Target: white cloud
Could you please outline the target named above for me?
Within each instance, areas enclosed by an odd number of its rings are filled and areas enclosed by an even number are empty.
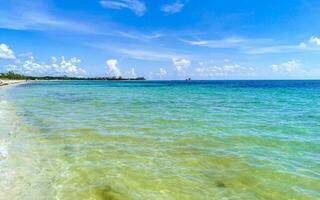
[[[73,76],[81,76],[86,74],[86,71],[78,66],[81,62],[78,58],[74,57],[68,60],[66,60],[63,56],[59,58],[53,57],[52,57],[50,62],[49,63],[41,62],[37,62],[37,60],[32,56],[28,56],[26,60],[20,61],[22,60],[17,59],[14,64],[12,64],[8,65],[7,70],[16,72],[28,75],[38,75],[43,76],[47,75],[58,76],[66,75]]]
[[[159,74],[160,78],[164,78],[167,74],[167,71],[165,69],[161,68],[159,70]]]
[[[120,77],[121,75],[120,69],[119,69],[118,65],[118,61],[115,59],[110,59],[106,61],[106,62],[108,69],[108,75],[114,77]]]
[[[299,61],[293,60],[291,61],[286,62],[288,63],[283,63],[282,65],[283,69],[287,72],[291,72],[295,70],[301,66],[299,65],[301,65]]]
[[[291,52],[303,50],[308,50],[308,46],[304,43],[303,42],[297,45],[282,45],[274,46],[264,47],[250,48],[245,50],[245,53],[250,54],[258,54],[275,53]]]
[[[213,66],[206,66],[208,67],[203,66],[198,68],[196,68],[196,72],[202,77],[210,77],[221,76],[226,75],[226,73],[223,68],[224,67],[220,67],[215,65]]]
[[[309,39],[309,43],[312,44],[319,46],[320,46],[320,37],[317,37],[313,36]]]
[[[134,12],[137,16],[142,16],[146,12],[146,8],[144,3],[138,0],[101,0],[100,3],[101,6],[105,8],[116,9],[121,9],[125,8],[129,9]]]
[[[6,9],[2,9],[0,13],[0,28],[18,30],[35,30],[39,31],[58,30],[66,30],[76,32],[91,33],[95,33],[96,29],[92,26],[79,21],[67,19],[60,16],[54,14],[50,12],[48,5],[42,2],[38,1],[6,1]]]
[[[172,52],[169,51],[171,50],[163,49],[156,49],[154,50],[144,49],[144,47],[140,47],[136,48],[135,47],[129,48],[122,48],[106,46],[102,46],[98,45],[97,47],[95,44],[95,48],[96,47],[103,49],[111,50],[135,59],[142,60],[160,61],[165,60],[172,59],[172,57],[179,57],[184,56],[183,54],[179,54]]]
[[[228,63],[221,66],[216,65],[211,61],[207,62],[200,62],[199,65],[201,66],[195,69],[198,75],[202,77],[206,77],[210,78],[222,76],[227,76],[232,74],[243,75],[247,75],[251,74],[254,70],[254,68],[252,67],[248,67],[242,66],[238,64],[234,64]]]
[[[308,40],[310,41],[301,42],[300,44],[286,45],[278,45],[263,47],[256,47],[244,48],[244,52],[248,54],[258,54],[277,53],[297,52],[302,51],[320,51],[320,47],[319,49],[320,43],[320,37],[313,36]]]
[[[200,46],[214,48],[226,48],[237,47],[244,43],[246,40],[239,38],[225,38],[227,39],[215,40],[181,40],[184,42],[190,45],[196,46]]]
[[[130,78],[136,78],[136,75],[135,68],[131,68],[129,75]]]
[[[175,67],[178,72],[182,72],[186,69],[191,65],[191,61],[185,58],[173,58],[172,61]]]
[[[277,64],[273,64],[270,66],[273,72],[278,72],[279,70],[279,66]]]
[[[258,54],[281,53],[295,52],[304,51],[320,51],[320,37],[313,36],[307,41],[302,42],[295,44],[290,44],[270,45],[270,42],[273,42],[273,40],[267,39],[244,39],[236,37],[231,37],[219,40],[189,40],[181,39],[181,41],[189,45],[213,48],[237,48],[244,53],[249,54]]]
[[[301,63],[297,60],[290,60],[292,61],[285,62],[281,64],[273,64],[270,66],[272,71],[275,72],[280,72],[291,73],[297,70],[298,70],[301,65]]]
[[[227,64],[223,66],[223,70],[227,72],[233,72],[238,69],[242,67],[241,66],[237,64]]]
[[[159,33],[144,34],[144,33],[123,31],[118,31],[117,34],[126,38],[138,40],[143,41],[147,41],[160,38],[164,36],[165,36],[165,34]]]
[[[172,14],[176,13],[181,12],[184,6],[184,4],[183,4],[179,1],[177,1],[172,4],[168,4],[164,5],[161,7],[161,11],[162,11],[168,14]]]
[[[120,45],[113,45],[109,43],[89,43],[88,46],[108,51],[108,52],[112,51],[123,55],[124,56],[131,58],[140,60],[161,61],[165,61],[172,60],[173,56],[175,58],[188,57],[192,57],[193,55],[185,53],[179,50],[164,48],[159,48],[159,44],[158,46],[151,45],[153,46],[139,45],[133,45],[127,44],[126,46]]]
[[[0,59],[15,59],[15,56],[13,51],[5,44],[0,44]]]
[[[173,55],[161,52],[151,51],[147,50],[131,49],[113,49],[118,52],[126,55],[132,58],[143,60],[161,60],[170,59],[172,56]]]

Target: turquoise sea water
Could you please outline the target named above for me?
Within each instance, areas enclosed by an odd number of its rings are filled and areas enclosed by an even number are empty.
[[[165,200],[210,199],[225,200],[242,199],[246,200],[255,199],[277,200],[286,199],[320,199],[320,81],[173,81],[151,82],[59,81],[37,82],[0,89],[0,199],[132,199]]]

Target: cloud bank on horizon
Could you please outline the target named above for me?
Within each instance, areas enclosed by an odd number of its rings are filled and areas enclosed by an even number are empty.
[[[14,71],[14,72],[26,75],[45,76],[49,75],[52,76],[62,76],[66,75],[73,76],[85,76],[87,71],[78,66],[81,62],[79,58],[74,57],[67,60],[63,55],[59,58],[52,56],[49,62],[40,62],[35,59],[30,52],[30,54],[24,54],[20,55],[18,59],[15,59],[13,63],[7,65],[7,71]]]
[[[31,1],[22,1],[16,0],[10,1],[0,0],[0,72],[10,70],[29,75],[112,76],[143,76],[149,79],[183,79],[187,78],[202,79],[320,79],[320,24],[317,20],[320,16],[320,2],[315,0],[293,0],[289,2],[273,0],[269,1],[249,2],[244,0],[236,1],[228,0],[224,1],[166,0],[157,1],[137,0],[85,0],[77,3],[47,0]]]

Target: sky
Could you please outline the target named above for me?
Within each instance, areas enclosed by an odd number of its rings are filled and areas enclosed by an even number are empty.
[[[0,0],[0,72],[13,71],[27,75],[53,75],[86,76],[92,77],[99,76],[145,77],[150,80],[172,80],[189,78],[206,80],[253,79],[320,79],[320,0],[292,0],[288,1],[270,0],[159,0],[38,0],[31,1],[23,0]]]

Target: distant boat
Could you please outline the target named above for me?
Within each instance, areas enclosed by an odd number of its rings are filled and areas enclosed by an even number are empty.
[[[191,78],[187,78],[186,81],[191,81]]]

